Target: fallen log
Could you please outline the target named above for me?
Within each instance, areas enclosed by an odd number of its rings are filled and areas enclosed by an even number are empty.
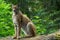
[[[17,40],[60,40],[60,30],[59,32],[51,33],[53,34],[43,35],[37,36],[29,38],[22,38]],[[4,37],[0,39],[1,40],[16,40],[18,39],[13,39],[10,35],[9,37],[5,37],[4,39]]]

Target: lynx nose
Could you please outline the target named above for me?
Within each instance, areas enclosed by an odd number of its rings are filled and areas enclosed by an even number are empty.
[[[14,12],[16,12],[16,9],[13,9]]]

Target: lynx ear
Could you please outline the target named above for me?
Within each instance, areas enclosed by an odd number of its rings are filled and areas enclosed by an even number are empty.
[[[12,8],[19,8],[17,4],[12,4]]]

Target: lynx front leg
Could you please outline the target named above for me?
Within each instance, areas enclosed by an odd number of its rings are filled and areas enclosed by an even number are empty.
[[[14,29],[15,33],[13,39],[17,39],[17,25],[14,25]]]
[[[21,26],[19,26],[21,25],[17,26],[17,39],[21,38],[20,37]]]

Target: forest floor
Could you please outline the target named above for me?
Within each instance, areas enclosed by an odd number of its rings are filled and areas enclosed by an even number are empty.
[[[0,40],[60,40],[60,31],[53,33],[52,34],[44,35],[37,36],[29,38],[24,38],[18,39],[14,39],[10,36],[4,38],[3,36]]]

